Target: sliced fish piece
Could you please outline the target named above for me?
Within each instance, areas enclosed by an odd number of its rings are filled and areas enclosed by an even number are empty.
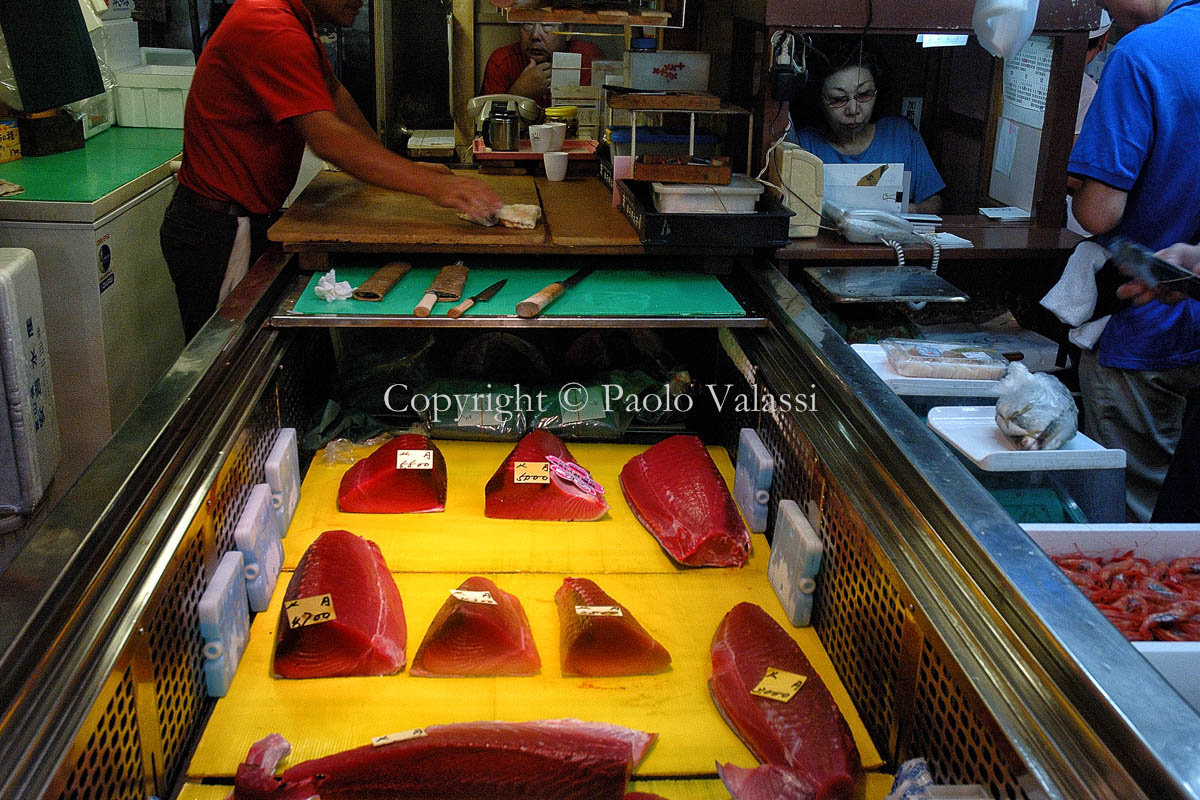
[[[521,439],[485,486],[485,516],[490,518],[509,519],[570,521],[593,521],[602,518],[609,508],[601,488],[591,481],[569,477],[568,469],[586,475],[561,440],[547,431],[539,429],[531,432]],[[572,466],[562,469],[548,469],[549,483],[516,483],[515,462],[550,463],[551,458]]]
[[[742,566],[748,558],[751,547],[749,535],[722,476],[701,440],[692,435],[675,435],[656,444],[624,465],[620,474],[621,488],[632,511],[673,560],[686,566]]]
[[[412,675],[434,677],[496,676],[525,676],[537,674],[541,665],[526,614],[518,598],[501,589],[492,581],[480,575],[465,579],[449,596],[437,613],[417,651],[410,669]]]
[[[368,745],[297,764],[274,777],[276,764],[291,748],[283,738],[275,733],[251,747],[247,760],[238,767],[234,791],[228,800],[302,800],[319,795],[322,800],[359,800],[384,797],[399,800],[622,800],[630,774],[646,755],[658,735],[613,725],[568,719],[521,722],[477,722],[430,726],[393,737],[387,743]]]
[[[761,762],[792,772],[812,786],[814,800],[851,800],[861,773],[861,760],[850,729],[828,690],[795,641],[762,608],[751,603],[740,603],[727,613],[715,633],[711,648],[713,671],[708,686],[720,714]],[[771,670],[781,670],[805,677],[806,681],[787,701],[750,694]],[[766,780],[770,774],[766,772],[755,780]]]
[[[444,510],[447,490],[447,472],[445,459],[432,440],[421,434],[404,434],[387,441],[368,456],[352,465],[343,475],[338,492],[338,507],[340,511],[352,513],[406,513],[439,512]],[[420,453],[431,452],[430,468],[425,468],[421,463]],[[398,465],[398,454],[402,451],[411,451],[402,468]]]
[[[406,626],[401,597],[378,546],[373,542],[343,529],[322,532],[303,554],[286,589],[278,623],[273,665],[274,673],[283,678],[308,678],[342,676],[388,675],[401,671],[406,663]],[[297,613],[291,602],[328,595],[333,619],[292,628],[291,624]]]
[[[722,781],[734,800],[814,800],[815,795],[812,785],[797,773],[786,768],[768,764],[751,769],[739,767],[728,763],[723,765],[718,764],[718,773]]]
[[[602,590],[594,581],[584,578],[566,577],[555,595],[560,624],[560,648],[563,674],[583,676],[622,676],[660,673],[670,667],[671,657],[667,650],[644,629],[627,609]]]

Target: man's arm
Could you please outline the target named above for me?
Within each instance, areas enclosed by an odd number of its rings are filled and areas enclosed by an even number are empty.
[[[1101,234],[1113,230],[1120,222],[1124,214],[1128,193],[1091,178],[1083,178],[1080,187],[1074,194],[1072,208],[1075,217],[1085,230],[1093,234]]]

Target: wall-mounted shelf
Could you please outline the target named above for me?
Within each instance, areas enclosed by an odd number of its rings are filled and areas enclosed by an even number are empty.
[[[686,0],[680,10],[677,21],[672,12],[641,8],[632,4],[626,9],[608,7],[597,10],[592,10],[581,8],[554,8],[550,6],[535,8],[526,7],[522,8],[512,7],[505,9],[509,23],[538,22],[587,24],[594,25],[634,26],[657,28],[683,28],[686,12]]]

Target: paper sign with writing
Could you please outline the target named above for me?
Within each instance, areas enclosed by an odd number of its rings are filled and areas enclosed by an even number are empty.
[[[550,464],[545,461],[514,461],[514,484],[550,484]]]
[[[427,734],[423,728],[416,728],[410,730],[378,736],[371,739],[372,746],[380,746],[393,743],[406,741],[411,739],[425,737]]]
[[[797,694],[807,680],[807,677],[775,668],[768,668],[764,676],[751,692],[752,695],[763,697],[782,702],[788,702]]]
[[[396,468],[400,470],[431,470],[433,466],[433,451],[429,449],[422,449],[418,450],[396,450]]]
[[[575,613],[580,616],[602,616],[623,617],[622,609],[618,606],[593,606],[575,605]]]
[[[284,607],[289,625],[293,629],[326,622],[337,619],[330,593],[296,599],[286,603]]]
[[[475,591],[456,589],[450,591],[451,596],[463,602],[479,604],[498,605],[497,601],[493,597],[489,591]]]

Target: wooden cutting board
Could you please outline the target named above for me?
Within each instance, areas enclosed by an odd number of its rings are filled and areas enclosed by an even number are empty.
[[[268,233],[269,238],[286,246],[319,243],[355,243],[371,245],[445,244],[478,244],[537,245],[545,242],[547,230],[543,222],[531,231],[498,227],[487,228],[459,219],[455,210],[441,207],[421,196],[376,187],[357,180],[342,172],[322,171],[309,185]],[[532,177],[484,175],[472,171],[463,174],[478,177],[493,187],[504,202],[512,204],[540,204]]]
[[[542,200],[547,224],[550,229],[553,243],[558,246],[577,247],[595,246],[642,247],[637,233],[620,210],[612,206],[612,190],[597,177],[590,176],[555,182],[542,178],[536,178],[536,186]]]

